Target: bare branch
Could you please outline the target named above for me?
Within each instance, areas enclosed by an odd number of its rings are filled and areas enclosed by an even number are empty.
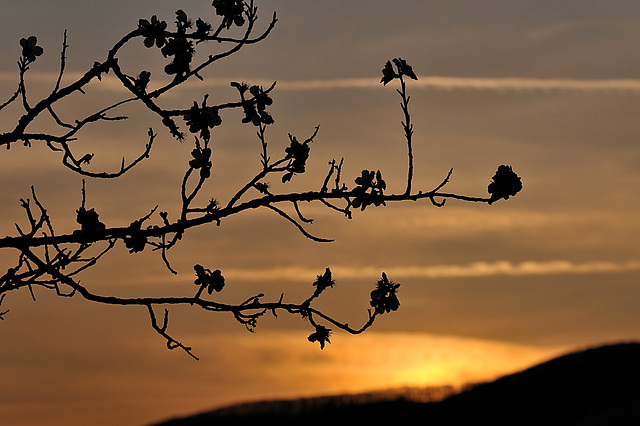
[[[167,348],[171,350],[178,348],[182,349],[190,356],[196,360],[200,359],[192,353],[192,348],[184,345],[180,342],[176,340],[166,333],[166,330],[168,326],[168,320],[169,312],[166,308],[165,311],[162,327],[158,323],[154,311],[151,305],[149,303],[147,306],[151,322],[152,328],[159,334],[164,337],[167,341]]]
[[[381,315],[397,310],[400,304],[395,291],[400,287],[383,273],[370,295],[368,314],[362,326],[354,327],[311,305],[335,283],[330,269],[317,276],[311,295],[299,303],[284,302],[284,293],[275,301],[264,301],[264,294],[258,292],[238,303],[220,303],[214,296],[225,288],[226,282],[221,270],[194,264],[196,290],[176,287],[176,295],[161,297],[125,297],[97,294],[80,281],[80,276],[103,259],[121,242],[133,255],[146,249],[157,251],[169,273],[178,274],[169,262],[168,251],[181,241],[187,230],[213,224],[219,226],[226,218],[260,208],[270,209],[295,227],[305,237],[315,242],[330,242],[334,240],[314,236],[309,230],[315,221],[303,214],[299,204],[315,202],[350,219],[354,210],[385,206],[389,203],[427,200],[441,208],[447,199],[490,204],[517,194],[522,188],[521,180],[508,165],[500,165],[488,187],[489,197],[463,195],[444,191],[454,169],[431,191],[414,190],[413,128],[410,111],[407,79],[418,79],[406,61],[398,58],[386,62],[381,83],[399,80],[404,137],[407,144],[408,170],[405,190],[400,193],[387,193],[387,185],[380,171],[364,170],[353,180],[343,181],[344,158],[331,160],[318,190],[285,192],[267,180],[276,176],[285,185],[306,172],[312,144],[318,135],[319,126],[302,142],[289,133],[289,144],[275,161],[269,155],[266,129],[274,122],[270,109],[275,82],[266,88],[246,83],[230,82],[237,92],[233,99],[218,99],[207,106],[208,93],[191,105],[166,107],[164,95],[178,88],[190,79],[203,79],[204,70],[245,47],[260,42],[270,34],[277,21],[275,12],[263,33],[256,32],[257,8],[252,1],[212,2],[220,21],[215,25],[198,19],[194,24],[183,10],[176,11],[175,31],[154,15],[150,20],[143,19],[110,48],[103,62],[97,62],[72,83],[63,86],[68,48],[66,30],[63,37],[57,80],[50,93],[35,103],[28,100],[27,73],[43,51],[34,36],[21,40],[22,54],[18,61],[18,88],[0,108],[1,112],[10,104],[19,110],[13,129],[0,134],[0,145],[9,149],[14,142],[45,144],[56,155],[62,155],[62,165],[82,177],[96,179],[116,179],[149,157],[158,135],[149,126],[148,139],[142,152],[132,160],[122,159],[118,169],[112,172],[91,170],[92,152],[78,152],[75,143],[86,128],[118,125],[128,117],[121,113],[125,105],[137,105],[145,109],[168,130],[172,137],[187,145],[192,157],[183,167],[182,182],[175,182],[181,204],[172,212],[148,206],[149,213],[118,226],[105,226],[95,209],[87,206],[85,179],[82,180],[81,206],[75,210],[79,229],[56,232],[51,217],[32,185],[30,198],[19,200],[27,221],[21,225],[15,224],[17,234],[0,237],[0,248],[13,249],[16,258],[5,274],[0,276],[0,307],[9,291],[28,291],[34,301],[39,291],[55,292],[59,297],[78,297],[100,304],[146,308],[152,329],[164,339],[169,350],[180,349],[197,361],[191,348],[169,334],[169,307],[186,306],[214,313],[227,313],[251,332],[266,313],[286,312],[304,319],[314,330],[307,340],[319,343],[321,350],[330,340],[331,327],[353,334],[363,333]],[[215,127],[222,125],[221,113],[234,110],[244,113],[242,123],[255,126],[260,145],[260,169],[247,181],[243,180],[222,203],[204,193],[212,176],[212,136]],[[101,83],[103,75],[110,73],[128,94],[112,103],[88,110],[75,118],[59,117],[60,101],[91,94],[88,88]],[[119,55],[124,46],[135,41],[141,48],[156,49],[169,62],[162,71],[172,79],[153,90],[148,89],[153,74],[142,68],[137,76],[126,75]],[[42,116],[55,122],[54,131],[39,128]],[[239,37],[229,36],[231,27],[241,28]],[[195,55],[196,50],[209,48],[204,57]],[[165,309],[160,321],[155,309]],[[9,310],[0,310],[1,321]],[[183,122],[188,130],[180,130]]]
[[[274,211],[294,225],[304,236],[316,242],[330,242],[335,241],[331,239],[327,239],[316,237],[308,233],[296,220],[292,218],[283,211],[271,205],[267,205],[266,207]]]

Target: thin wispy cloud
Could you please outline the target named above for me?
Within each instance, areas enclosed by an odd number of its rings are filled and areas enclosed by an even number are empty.
[[[447,90],[515,91],[567,90],[574,91],[615,91],[640,92],[640,79],[608,79],[596,80],[562,79],[509,78],[442,77],[438,76],[421,76],[418,80],[409,82],[412,88]],[[321,90],[344,89],[372,89],[383,88],[378,78],[352,78],[350,79],[333,79],[313,80],[281,81],[277,83],[278,90]]]
[[[334,275],[343,279],[364,278],[378,278],[383,270],[390,276],[397,278],[443,278],[482,277],[502,275],[515,276],[572,274],[605,274],[631,272],[640,270],[640,261],[615,262],[605,261],[596,261],[580,263],[563,260],[553,260],[544,262],[536,261],[527,261],[518,263],[506,261],[486,262],[475,262],[463,265],[404,266],[398,267],[370,266],[359,267],[343,266],[330,267]],[[239,279],[253,281],[276,280],[299,281],[302,277],[311,278],[324,271],[303,267],[276,267],[261,269],[225,269],[225,276],[231,279]]]
[[[640,79],[551,79],[504,77],[496,78],[428,76],[420,76],[416,82],[412,80],[410,84],[413,89],[436,90],[470,90],[506,92],[552,91],[623,92],[640,93]],[[276,86],[278,91],[311,91],[334,90],[368,90],[383,89],[378,77],[364,78],[323,79],[291,80],[278,80]],[[267,87],[274,82],[270,80],[235,77],[227,78],[207,78],[204,82],[196,81],[188,83],[186,87],[202,89],[208,87],[216,88],[229,87],[230,81],[243,81]],[[126,92],[118,80],[110,76],[106,76],[93,87],[99,90]],[[27,75],[28,82],[35,83],[54,83],[58,76],[57,73],[32,72]],[[6,82],[17,81],[17,74],[5,72],[0,74],[0,82]],[[71,81],[80,77],[82,73],[70,72],[65,74],[65,81]],[[163,84],[159,81],[157,85]]]

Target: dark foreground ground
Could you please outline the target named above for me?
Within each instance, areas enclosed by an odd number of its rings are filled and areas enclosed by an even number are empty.
[[[640,343],[621,343],[591,349],[566,355],[490,383],[481,384],[437,402],[414,402],[405,397],[391,394],[385,401],[380,398],[360,398],[340,396],[283,401],[272,401],[238,405],[161,423],[162,426],[178,426],[271,424],[304,426],[321,425],[326,426],[349,425],[394,425],[413,424],[436,425],[578,425],[582,426],[601,425],[640,425]]]

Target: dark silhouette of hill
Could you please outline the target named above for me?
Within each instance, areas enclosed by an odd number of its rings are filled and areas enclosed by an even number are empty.
[[[314,425],[389,424],[464,425],[470,424],[507,425],[640,425],[640,343],[633,342],[603,346],[565,355],[512,375],[506,376],[490,383],[481,384],[437,402],[412,402],[408,395],[396,394],[385,398],[358,398],[342,396],[245,404],[217,410],[182,419],[176,419],[163,423],[164,426],[227,425],[250,424],[254,422],[264,422],[282,425]]]

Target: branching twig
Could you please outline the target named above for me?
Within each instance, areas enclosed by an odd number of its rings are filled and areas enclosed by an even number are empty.
[[[397,91],[401,98],[402,99],[401,108],[404,114],[404,119],[401,123],[404,130],[404,135],[407,142],[408,152],[408,168],[407,185],[405,193],[407,195],[411,194],[413,175],[413,149],[412,145],[413,127],[411,123],[411,117],[408,108],[410,98],[407,94],[406,89],[406,84],[402,74],[400,74],[401,89]]]
[[[314,221],[301,213],[300,202],[316,202],[351,219],[352,211],[399,202],[425,200],[442,207],[447,199],[491,204],[514,195],[522,188],[520,178],[506,165],[500,166],[488,188],[489,197],[470,196],[441,191],[449,182],[453,169],[431,192],[412,189],[414,171],[413,132],[405,77],[417,79],[410,66],[400,58],[386,63],[381,81],[385,84],[399,78],[403,128],[408,150],[408,170],[406,188],[403,193],[386,193],[387,186],[380,171],[363,170],[354,181],[342,182],[344,160],[332,160],[319,190],[286,192],[271,188],[268,179],[275,177],[285,184],[306,171],[312,143],[318,135],[319,127],[303,143],[289,133],[289,144],[275,161],[269,156],[266,127],[275,121],[268,110],[275,83],[268,87],[232,82],[240,98],[207,105],[208,96],[188,107],[165,108],[163,96],[192,78],[203,79],[203,70],[248,45],[258,43],[270,34],[277,21],[275,13],[264,31],[256,36],[257,9],[252,1],[212,2],[221,21],[215,26],[198,18],[194,24],[182,9],[176,12],[175,30],[168,30],[168,24],[154,16],[149,20],[141,19],[137,28],[124,35],[108,52],[103,62],[97,62],[79,78],[67,85],[63,85],[68,50],[66,30],[63,39],[58,76],[52,91],[35,104],[28,101],[26,75],[42,51],[34,36],[21,40],[22,54],[18,62],[18,89],[0,108],[21,102],[23,110],[12,130],[0,134],[0,147],[10,148],[12,143],[22,141],[28,148],[34,143],[42,143],[62,158],[62,165],[84,178],[116,179],[149,157],[158,135],[150,127],[145,148],[132,162],[122,158],[119,170],[111,172],[90,170],[94,153],[77,153],[75,143],[86,127],[119,123],[127,117],[117,112],[123,105],[138,104],[154,115],[175,139],[186,142],[186,136],[177,123],[184,122],[193,138],[191,155],[179,186],[181,202],[176,212],[159,211],[154,207],[145,215],[123,226],[106,226],[94,208],[87,207],[86,186],[83,178],[81,206],[75,210],[79,229],[57,233],[48,212],[32,186],[30,198],[20,200],[27,224],[16,226],[17,235],[0,237],[0,248],[16,249],[17,260],[0,279],[0,307],[9,291],[28,290],[35,301],[37,291],[53,291],[61,297],[81,297],[89,301],[109,305],[146,307],[153,329],[166,340],[168,349],[180,349],[196,360],[193,350],[168,334],[169,307],[184,305],[218,313],[226,312],[252,332],[264,313],[282,311],[304,318],[315,330],[308,338],[322,347],[330,341],[331,326],[355,335],[367,330],[378,316],[398,309],[397,285],[383,273],[371,295],[367,319],[359,329],[311,306],[334,282],[330,269],[317,276],[313,293],[301,303],[284,303],[284,294],[275,302],[263,302],[264,294],[260,293],[236,304],[216,302],[214,295],[227,285],[221,271],[195,265],[197,291],[178,290],[178,297],[120,297],[97,294],[79,280],[79,275],[98,263],[119,243],[123,243],[132,255],[148,247],[159,252],[166,269],[177,275],[168,258],[168,251],[177,244],[188,230],[214,223],[218,226],[228,217],[262,208],[270,209],[295,226],[303,236],[315,242],[334,241],[314,236],[305,228]],[[242,122],[256,127],[260,146],[260,168],[248,182],[241,184],[225,204],[211,197],[202,205],[203,193],[212,176],[212,131],[222,124],[221,112],[240,109],[245,115]],[[98,84],[108,72],[129,92],[126,97],[73,120],[63,119],[55,112],[60,102],[80,93],[86,95],[91,84]],[[136,77],[125,74],[118,55],[124,46],[138,40],[147,48],[158,48],[163,58],[170,60],[163,71],[173,79],[153,90],[148,89],[152,77],[150,71],[142,69]],[[213,50],[196,65],[195,49],[206,41]],[[41,116],[53,117],[56,132],[38,130]],[[227,36],[231,27],[243,27],[240,37]],[[165,310],[161,322],[154,313],[159,307]],[[8,310],[1,310],[0,320],[4,320]],[[284,212],[291,206],[295,214]]]
[[[166,330],[168,326],[168,321],[169,311],[165,309],[164,317],[162,327],[158,324],[153,308],[150,303],[147,306],[151,322],[152,328],[159,334],[164,337],[167,341],[167,348],[171,350],[178,348],[182,349],[190,356],[196,360],[200,359],[192,353],[192,348],[184,345],[180,342],[176,340],[166,333]]]
[[[266,205],[266,207],[274,211],[294,225],[304,236],[316,242],[332,242],[334,239],[327,239],[313,236],[306,231],[298,222],[283,211],[271,205]]]

